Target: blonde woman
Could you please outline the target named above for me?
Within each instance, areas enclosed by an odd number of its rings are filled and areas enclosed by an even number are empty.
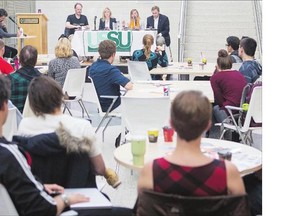
[[[54,79],[63,87],[64,82],[68,71],[70,69],[80,68],[81,67],[79,61],[77,57],[73,56],[73,51],[71,47],[71,43],[69,39],[65,37],[60,37],[55,48],[55,54],[56,58],[50,61],[48,67],[48,76],[52,77]]]
[[[157,46],[155,52],[152,51],[151,48],[154,43],[154,39],[152,35],[150,34],[145,34],[143,38],[143,45],[144,45],[143,49],[133,51],[132,60],[135,61],[146,61],[147,64],[150,71],[151,70],[157,67],[157,63],[158,64],[163,67],[167,67],[168,65],[168,58],[166,53],[165,50],[163,50],[161,46]],[[153,80],[162,80],[162,75],[155,75],[151,74]]]
[[[133,30],[139,30],[140,28],[140,17],[138,12],[137,9],[132,9],[130,12],[130,21],[129,28]]]
[[[111,10],[107,7],[103,10],[102,18],[100,20],[99,26],[99,30],[113,30],[113,23],[116,23],[116,18],[112,18],[112,14]]]

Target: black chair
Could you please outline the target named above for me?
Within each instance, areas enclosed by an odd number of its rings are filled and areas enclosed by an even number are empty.
[[[195,197],[191,197],[172,194],[166,194],[153,191],[149,190],[143,190],[139,195],[136,204],[134,208],[137,216],[189,216],[251,216],[247,195],[229,195],[217,196]]]

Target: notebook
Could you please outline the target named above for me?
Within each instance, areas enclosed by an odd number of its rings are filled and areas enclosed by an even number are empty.
[[[82,194],[90,198],[90,201],[88,202],[74,204],[69,207],[74,210],[81,209],[89,209],[94,208],[103,209],[107,209],[112,208],[112,203],[96,188],[68,188],[70,189],[65,189],[65,191],[64,193],[68,195],[71,194],[76,194],[74,193]]]

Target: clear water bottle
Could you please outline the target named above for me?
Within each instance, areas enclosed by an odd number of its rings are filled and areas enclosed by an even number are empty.
[[[120,21],[117,21],[117,31],[118,31],[122,30],[120,28]]]

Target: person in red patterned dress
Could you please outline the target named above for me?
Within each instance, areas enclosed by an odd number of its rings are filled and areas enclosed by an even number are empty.
[[[172,104],[171,110],[170,121],[171,125],[177,133],[177,143],[175,151],[168,155],[145,164],[141,172],[138,183],[138,194],[143,189],[150,189],[157,192],[189,196],[210,196],[234,194],[240,195],[245,193],[244,185],[236,166],[229,161],[225,160],[219,160],[208,157],[203,154],[200,147],[201,139],[201,135],[211,127],[212,107],[207,97],[200,92],[196,91],[183,91],[177,95]]]

